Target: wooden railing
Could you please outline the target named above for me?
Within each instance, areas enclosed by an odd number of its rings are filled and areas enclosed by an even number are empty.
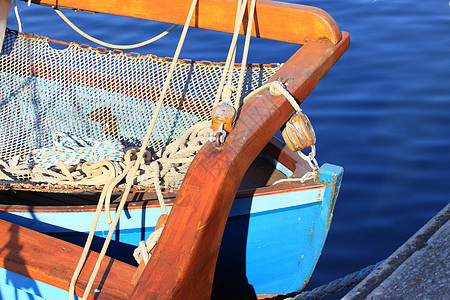
[[[299,44],[303,44],[307,41],[315,41],[336,44],[341,38],[341,34],[334,20],[324,11],[315,7],[265,0],[257,0],[252,36]],[[192,1],[180,0],[71,0],[32,0],[33,3],[50,6],[110,14],[177,24],[184,24]],[[237,0],[199,0],[193,19],[190,25],[195,27],[225,32],[233,32],[237,4]],[[241,33],[245,32],[246,20],[241,29]]]

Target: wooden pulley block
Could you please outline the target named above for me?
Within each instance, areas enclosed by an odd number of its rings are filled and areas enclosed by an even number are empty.
[[[282,132],[282,135],[285,141],[285,142],[292,151],[295,152],[299,151],[315,144],[316,142],[316,136],[314,130],[310,121],[308,117],[302,112],[298,112],[294,114],[286,124],[286,125]]]
[[[233,129],[234,125],[234,120],[236,115],[236,111],[232,106],[224,104],[222,104],[217,106],[212,109],[212,128],[214,131],[218,131],[220,127],[220,124],[224,124],[222,130],[229,132]]]

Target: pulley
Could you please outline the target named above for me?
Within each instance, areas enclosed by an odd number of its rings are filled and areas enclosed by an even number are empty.
[[[285,141],[285,142],[292,151],[295,152],[299,151],[315,144],[316,140],[315,132],[309,119],[303,112],[299,111],[300,112],[295,113],[286,124],[286,125],[282,132],[282,135]]]
[[[230,132],[233,129],[234,125],[234,121],[236,113],[236,109],[231,106],[226,104],[220,104],[212,109],[212,128],[214,131],[218,131],[220,126],[218,125],[223,124],[223,128],[226,132]]]
[[[212,109],[212,128],[214,132],[210,140],[215,143],[216,147],[220,147],[223,142],[224,142],[226,134],[232,130],[234,126],[234,123],[236,114],[236,110],[232,106],[225,104],[220,104]]]

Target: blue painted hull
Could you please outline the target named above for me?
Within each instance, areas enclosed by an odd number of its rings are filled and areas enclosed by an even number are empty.
[[[229,215],[217,264],[213,290],[213,297],[228,295],[283,294],[300,290],[306,285],[313,271],[322,250],[332,217],[332,213],[342,177],[342,168],[333,165],[325,164],[320,170],[318,182],[324,184],[311,189],[303,189],[281,193],[243,198],[235,200]],[[0,212],[0,218],[83,246],[93,218],[93,211],[69,212]],[[118,226],[108,255],[114,256],[133,264],[132,252],[140,240],[146,239],[153,230],[161,211],[159,207],[143,209],[129,209],[123,213]],[[109,228],[105,220],[101,217],[96,234],[97,238],[93,248],[100,248]]]
[[[69,299],[69,293],[62,289],[53,286],[7,270],[3,268],[0,268],[0,299],[29,300],[58,299]],[[74,299],[82,299],[77,297]]]

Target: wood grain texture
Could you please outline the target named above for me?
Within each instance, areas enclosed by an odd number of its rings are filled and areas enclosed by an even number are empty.
[[[334,20],[324,11],[315,7],[265,0],[257,0],[252,36],[294,43],[303,44],[307,41],[313,41],[336,44],[341,38],[341,34]],[[125,16],[176,24],[184,24],[192,1],[178,0],[130,0],[126,1],[118,0],[99,1],[95,0],[32,0],[33,3],[44,5],[56,6],[60,8],[67,8]],[[237,0],[199,0],[190,26],[225,32],[233,32],[237,4]],[[245,19],[240,33],[244,34],[248,19]]]
[[[67,291],[74,270],[81,255],[82,248],[72,244],[34,231],[5,221],[0,220],[0,267],[11,271],[57,287]],[[106,257],[105,258],[90,295],[90,299],[94,298],[94,289],[102,290],[95,295],[97,299],[127,299],[133,290],[131,279],[137,268],[128,264]],[[82,295],[98,257],[98,253],[91,251],[76,286],[77,295]]]
[[[215,265],[225,225],[233,200],[243,176],[249,165],[294,111],[288,101],[282,97],[273,97],[267,91],[248,101],[244,106],[234,129],[228,137],[222,149],[216,149],[212,143],[204,146],[193,161],[184,179],[165,229],[151,259],[132,294],[132,299],[208,299],[210,296]],[[335,46],[327,44],[308,42],[270,79],[292,79],[287,87],[300,104],[349,46],[349,35],[343,32],[343,39]]]

